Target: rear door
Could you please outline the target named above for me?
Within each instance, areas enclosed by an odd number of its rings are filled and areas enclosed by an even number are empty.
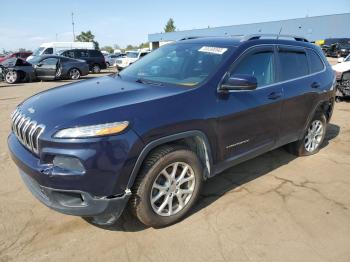
[[[283,96],[281,85],[276,84],[275,53],[273,46],[260,46],[252,49],[235,62],[229,75],[241,74],[250,75],[256,77],[258,85],[257,89],[253,90],[238,91],[231,91],[225,99],[220,99],[220,111],[227,112],[218,121],[218,133],[219,148],[222,148],[222,159],[229,161],[237,159],[244,156],[254,154],[257,152],[266,151],[274,146],[278,132],[281,110],[281,103]]]
[[[48,58],[44,59],[35,66],[35,70],[37,78],[42,79],[51,80],[55,79],[56,73],[57,68],[59,60],[58,58]]]
[[[282,144],[297,140],[303,131],[307,120],[316,103],[321,83],[317,78],[316,74],[312,73],[309,67],[308,56],[305,48],[293,46],[282,46],[281,44],[278,48],[278,80],[283,85],[284,95],[285,96],[282,107],[282,111],[280,135],[280,143]],[[321,60],[321,69],[317,70],[322,72],[324,65]]]

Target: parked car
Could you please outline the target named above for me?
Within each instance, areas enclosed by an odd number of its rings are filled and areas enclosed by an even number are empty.
[[[91,42],[48,42],[50,43],[45,43],[41,44],[39,48],[35,49],[32,55],[27,58],[27,60],[30,60],[37,56],[48,55],[55,55],[62,51],[62,50],[81,49],[94,49],[94,44]]]
[[[121,53],[119,54],[110,54],[105,56],[105,60],[107,65],[107,67],[113,66],[114,65],[116,60],[118,60],[116,59],[123,56],[126,55]]]
[[[7,59],[14,58],[20,58],[24,60],[32,54],[32,52],[14,52],[16,53],[12,53],[7,55],[3,57],[0,57],[0,63],[1,63],[7,60]]]
[[[74,80],[78,79],[82,76],[87,75],[89,71],[88,66],[85,61],[68,58],[64,57],[56,56],[43,56],[37,57],[29,61],[27,61],[20,59],[10,59],[1,64],[5,67],[4,77],[5,81],[10,84],[13,84],[20,81],[33,81],[37,79],[42,80],[70,79]]]
[[[350,96],[350,55],[349,55],[345,58],[339,58],[338,60],[338,64],[332,66],[333,70],[336,72],[337,88],[336,97],[339,101],[341,97],[346,97]]]
[[[113,66],[118,68],[119,70],[123,69],[127,67],[131,64],[135,62],[149,53],[149,51],[127,51],[126,54],[117,59],[113,65]]]
[[[254,36],[240,38],[202,38],[175,42],[161,47],[117,74],[58,87],[38,94],[21,103],[12,115],[12,131],[7,140],[12,158],[19,168],[24,182],[36,198],[49,207],[60,212],[89,218],[94,224],[113,224],[127,205],[140,221],[149,226],[160,227],[169,225],[184,217],[194,205],[200,193],[203,181],[218,174],[232,166],[284,145],[297,156],[305,156],[317,153],[321,148],[332,113],[334,101],[335,76],[321,49],[301,38],[279,39],[274,36]]]
[[[350,54],[350,43],[335,43],[337,44],[332,44],[326,51],[326,55],[330,57],[336,57],[340,58],[341,57],[345,57]]]
[[[345,45],[350,43],[350,38],[327,38],[329,39],[325,39],[321,45],[321,47],[325,55],[328,56],[336,57],[339,55],[336,53],[334,53],[334,49],[336,49],[336,44],[345,44]]]
[[[74,49],[70,50],[66,50],[58,53],[61,54],[59,55],[76,59],[81,59],[86,61],[86,62],[89,66],[89,70],[93,72],[94,73],[99,73],[102,69],[106,69],[107,67],[104,56],[103,55],[100,51],[96,50],[80,49]]]

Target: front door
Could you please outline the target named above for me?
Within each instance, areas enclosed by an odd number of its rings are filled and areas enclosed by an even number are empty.
[[[262,47],[254,47],[235,62],[230,73],[231,76],[237,74],[242,74],[254,76],[257,80],[258,85],[256,90],[235,91],[231,91],[218,101],[220,110],[227,112],[224,116],[218,119],[218,140],[221,150],[221,158],[227,162],[246,157],[261,152],[266,151],[274,146],[278,134],[281,111],[281,102],[283,95],[282,87],[276,83],[275,64],[275,52],[273,46],[264,46]]]
[[[35,66],[35,70],[37,78],[42,79],[48,80],[52,80],[55,79],[58,66],[59,59],[54,57],[52,58],[48,58],[44,59]]]

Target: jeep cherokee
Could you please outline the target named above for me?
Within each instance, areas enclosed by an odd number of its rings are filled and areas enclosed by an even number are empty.
[[[112,224],[127,206],[144,225],[156,227],[166,226],[178,221],[186,215],[198,198],[203,181],[232,166],[284,145],[297,156],[311,155],[319,151],[325,136],[327,124],[331,117],[334,102],[335,76],[320,48],[299,37],[283,37],[255,35],[241,38],[202,38],[180,41],[161,47],[117,74],[66,85],[36,94],[19,105],[12,115],[12,131],[8,138],[9,149],[25,183],[34,196],[47,206],[62,213],[86,217],[98,224]]]

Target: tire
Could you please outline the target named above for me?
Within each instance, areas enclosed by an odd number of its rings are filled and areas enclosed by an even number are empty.
[[[5,74],[5,78],[4,76],[5,81],[9,84],[13,84],[17,82],[19,78],[19,75],[17,71],[13,70],[8,70]]]
[[[186,147],[170,145],[166,145],[160,147],[152,152],[146,159],[136,180],[132,190],[133,194],[130,201],[130,207],[132,212],[143,224],[157,228],[167,226],[177,222],[185,216],[195,203],[198,198],[202,185],[203,178],[202,171],[202,166],[196,154]],[[175,175],[172,174],[175,169],[176,171]]]
[[[101,72],[101,68],[98,64],[94,64],[92,68],[92,72],[95,73],[100,73]]]
[[[326,115],[322,112],[316,112],[315,116],[312,119],[308,125],[307,129],[302,139],[299,140],[288,145],[287,148],[289,152],[297,156],[306,156],[316,154],[320,149],[325,137],[327,125]]]
[[[77,80],[79,79],[81,75],[80,71],[76,68],[71,68],[68,73],[68,78],[72,80]]]

